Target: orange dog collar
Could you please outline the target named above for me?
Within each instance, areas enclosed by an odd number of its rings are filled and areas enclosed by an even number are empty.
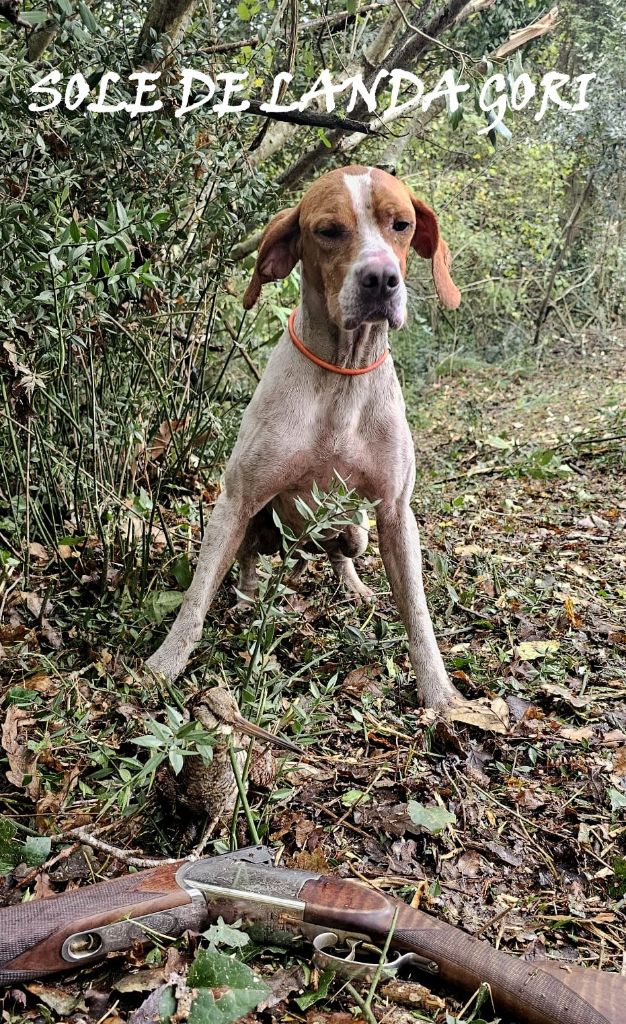
[[[374,362],[367,366],[360,368],[344,368],[321,359],[308,349],[296,333],[295,326],[296,307],[290,314],[288,322],[288,327],[290,338],[297,349],[312,362],[318,366],[328,371],[347,376],[354,376],[366,374],[378,368],[385,360],[389,354],[389,348],[386,349]]]

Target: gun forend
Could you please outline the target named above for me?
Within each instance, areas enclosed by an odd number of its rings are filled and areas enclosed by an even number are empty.
[[[572,968],[547,960],[527,962],[492,948],[487,942],[471,937],[459,929],[359,883],[328,877],[306,881],[298,896],[306,904],[304,922],[365,934],[382,943],[392,926],[397,909],[397,918],[392,940],[393,948],[413,952],[437,964],[439,977],[443,983],[468,992],[474,991],[483,983],[489,984],[496,1009],[528,1024],[623,1024],[626,1004],[626,977],[589,968]]]

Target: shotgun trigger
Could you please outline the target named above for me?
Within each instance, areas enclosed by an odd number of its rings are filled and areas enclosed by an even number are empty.
[[[313,962],[322,969],[331,970],[346,978],[350,979],[373,976],[380,967],[380,949],[371,945],[363,935],[344,934],[341,938],[333,931],[319,933],[313,940],[314,953]],[[403,954],[392,954],[393,958],[385,961],[380,972],[384,975],[391,974],[404,965],[412,965],[432,975],[439,973],[437,962],[410,952]],[[372,954],[372,960],[363,960],[362,950]],[[349,951],[341,950],[341,945],[347,946]],[[337,950],[339,946],[340,953],[333,953],[328,950]]]

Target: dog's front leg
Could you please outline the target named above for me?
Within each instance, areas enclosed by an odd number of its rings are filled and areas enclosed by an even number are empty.
[[[383,503],[376,509],[380,551],[395,600],[408,634],[410,659],[416,676],[418,695],[421,704],[427,707],[439,708],[460,700],[460,695],[449,679],[437,643],[424,592],[419,532],[408,501],[403,500],[390,504]]]
[[[251,513],[241,496],[228,494],[228,489],[220,494],[206,527],[193,579],[186,593],[175,621],[161,645],[145,664],[154,672],[160,673],[173,680],[182,673],[195,646],[201,639],[204,619],[215,594],[225,575],[233,563],[245,533]]]

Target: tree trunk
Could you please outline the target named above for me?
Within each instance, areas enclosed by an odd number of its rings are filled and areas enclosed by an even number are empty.
[[[29,35],[27,48],[28,58],[31,61],[36,61],[52,43],[58,34],[59,30],[59,26],[56,21],[49,21],[38,27]]]
[[[534,343],[538,344],[541,334],[541,330],[546,318],[556,278],[561,266],[574,238],[578,222],[582,213],[593,184],[595,174],[593,170],[589,175],[584,188],[573,208],[564,230],[564,240],[560,250],[554,261],[549,277],[548,282],[537,319],[534,339]]]
[[[137,42],[137,55],[142,55],[151,48],[154,42],[164,36],[168,37],[167,53],[171,52],[178,44],[182,38],[198,5],[199,0],[154,0],[143,25]]]

